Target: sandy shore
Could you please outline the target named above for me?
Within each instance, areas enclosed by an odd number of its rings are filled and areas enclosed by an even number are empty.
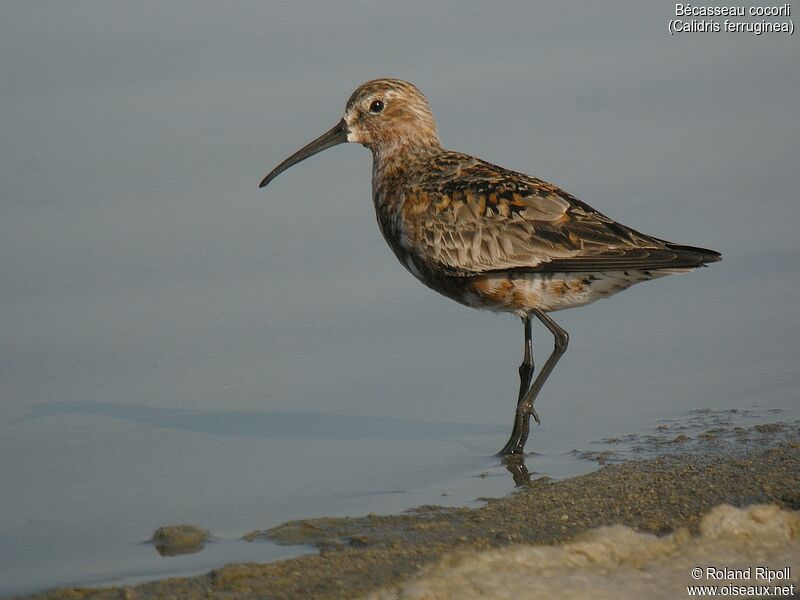
[[[509,497],[487,500],[486,505],[478,509],[422,507],[400,515],[351,518],[322,518],[288,522],[272,530],[252,532],[248,537],[255,543],[264,537],[283,543],[310,543],[320,548],[320,553],[268,564],[231,564],[199,577],[170,579],[124,588],[88,589],[66,588],[26,597],[31,599],[196,598],[288,599],[293,598],[353,598],[399,584],[425,567],[431,567],[452,551],[474,551],[520,544],[564,544],[599,526],[621,524],[643,533],[666,534],[682,527],[695,534],[703,516],[720,503],[741,507],[762,503],[774,504],[776,509],[800,510],[800,429],[796,423],[773,425],[774,431],[758,430],[763,443],[749,444],[745,450],[719,453],[691,452],[605,466],[595,472],[561,481],[533,480]],[[779,445],[772,447],[773,437],[764,433],[780,435]]]

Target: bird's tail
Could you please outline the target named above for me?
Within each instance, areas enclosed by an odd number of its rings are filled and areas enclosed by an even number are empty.
[[[669,249],[679,253],[690,263],[694,263],[698,266],[704,265],[710,263],[721,261],[721,253],[713,250],[697,247],[677,244],[669,242],[665,242]]]

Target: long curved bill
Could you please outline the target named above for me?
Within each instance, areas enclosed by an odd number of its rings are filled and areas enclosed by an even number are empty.
[[[346,121],[343,119],[331,129],[286,159],[265,176],[258,187],[262,188],[265,186],[281,173],[296,164],[324,150],[336,145],[347,142],[348,129]]]

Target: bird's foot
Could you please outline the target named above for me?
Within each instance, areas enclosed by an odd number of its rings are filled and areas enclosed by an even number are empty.
[[[495,456],[505,459],[513,457],[524,457],[524,445],[522,444],[512,436],[512,437],[506,444]]]

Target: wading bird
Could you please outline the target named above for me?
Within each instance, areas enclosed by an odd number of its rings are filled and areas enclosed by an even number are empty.
[[[533,403],[568,344],[569,336],[547,313],[580,306],[611,295],[634,284],[670,274],[688,271],[720,259],[719,252],[677,244],[643,234],[616,222],[552,184],[442,147],[427,98],[411,83],[394,79],[377,79],[360,85],[348,100],[342,121],[291,156],[264,177],[259,187],[263,187],[288,168],[325,149],[346,142],[358,143],[373,151],[372,196],[381,232],[398,259],[421,283],[466,306],[516,314],[523,320],[525,340],[523,361],[519,368],[520,384],[512,434],[499,455],[522,455],[528,435],[531,417],[541,423]],[[539,319],[555,338],[554,349],[533,383],[534,366],[531,328],[531,317]]]

